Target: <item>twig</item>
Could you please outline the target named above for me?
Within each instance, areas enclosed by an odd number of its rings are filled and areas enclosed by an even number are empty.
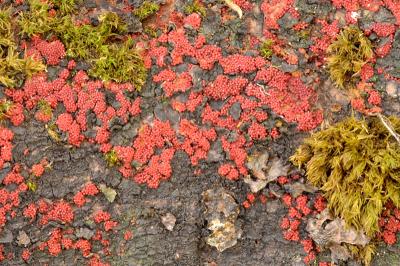
[[[397,134],[391,125],[390,121],[385,117],[378,113],[379,114],[376,114],[379,118],[382,123],[387,129],[391,135],[395,138],[398,143],[400,144],[400,138],[399,134]]]
[[[238,14],[239,18],[242,18],[243,14],[243,13],[240,7],[231,0],[224,0],[225,4],[230,8],[236,12]]]

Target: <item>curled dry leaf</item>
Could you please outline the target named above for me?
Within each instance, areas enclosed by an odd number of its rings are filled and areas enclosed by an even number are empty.
[[[267,152],[259,154],[255,154],[249,157],[247,161],[246,165],[251,172],[254,177],[261,180],[265,180],[267,179],[266,175],[264,171],[267,167],[267,163],[269,158],[269,154]]]
[[[318,215],[316,219],[310,219],[307,225],[307,230],[315,242],[320,245],[325,246],[331,243],[342,244],[340,243],[345,243],[364,246],[368,244],[370,240],[370,238],[366,236],[364,232],[358,231],[351,227],[346,226],[345,221],[339,218],[333,218],[330,214],[328,209],[326,209]]]
[[[299,182],[294,182],[296,183],[285,184],[284,187],[292,196],[296,198],[296,197],[300,196],[303,192],[312,193],[316,192],[319,189],[307,183],[306,184]]]
[[[249,157],[246,164],[252,175],[256,179],[253,179],[249,176],[244,179],[245,182],[250,185],[250,188],[253,193],[256,193],[261,190],[270,182],[276,180],[280,176],[285,176],[288,174],[289,166],[285,166],[280,159],[276,157],[270,158],[267,152],[262,153],[257,153]]]
[[[29,237],[26,233],[26,232],[22,230],[20,231],[19,232],[19,233],[17,237],[17,244],[21,246],[25,246],[25,247],[31,243],[31,241]]]
[[[364,247],[370,242],[370,238],[366,236],[364,232],[355,230],[354,228],[346,225],[344,220],[339,218],[333,218],[330,214],[328,209],[326,209],[318,215],[315,219],[309,219],[306,229],[309,233],[311,238],[321,247],[329,248],[331,252],[332,259],[336,260],[338,259],[345,260],[351,257],[349,250],[345,247],[340,244],[345,243]]]
[[[250,186],[250,189],[252,193],[256,193],[260,191],[266,186],[268,182],[265,180],[257,179],[253,180],[249,175],[245,177],[244,177],[243,181]]]

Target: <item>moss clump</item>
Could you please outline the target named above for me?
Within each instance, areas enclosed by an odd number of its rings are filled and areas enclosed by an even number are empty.
[[[370,243],[364,247],[359,246],[355,245],[347,244],[343,244],[350,252],[351,253],[353,257],[360,259],[364,264],[365,265],[370,265],[373,258],[373,256],[376,251],[376,247],[374,243]]]
[[[97,27],[90,25],[84,25],[76,26],[71,16],[64,16],[59,23],[54,29],[55,32],[64,44],[66,48],[68,56],[83,59],[90,59],[102,57],[102,49],[106,46],[110,45],[111,38],[125,33],[127,27],[116,13],[112,12],[107,12],[99,17],[100,23]]]
[[[93,60],[93,67],[88,73],[94,77],[99,78],[105,81],[109,81],[110,80],[118,82],[124,82],[128,80],[139,90],[145,82],[147,76],[147,72],[141,57],[133,47],[133,42],[129,40],[122,45],[117,45],[115,44],[102,47],[102,56]]]
[[[268,59],[272,56],[273,52],[272,50],[273,40],[269,39],[265,40],[260,46],[259,51],[260,54],[263,58]]]
[[[29,181],[26,183],[29,190],[33,192],[35,192],[37,189],[37,183],[34,181]]]
[[[201,4],[196,0],[191,3],[192,4],[187,4],[184,8],[184,12],[187,14],[197,13],[203,17],[207,16],[206,15],[206,11],[205,7]]]
[[[156,3],[154,3],[150,1],[145,1],[141,6],[133,11],[133,14],[139,18],[141,20],[143,20],[147,18],[155,13],[160,9],[160,5]]]
[[[305,168],[307,178],[311,184],[319,188],[324,194],[328,202],[328,208],[337,216],[343,218],[348,225],[354,226],[358,230],[362,229],[371,237],[379,230],[378,221],[386,201],[392,201],[396,207],[400,207],[400,145],[377,117],[370,118],[366,120],[358,120],[352,117],[312,135],[300,146],[291,158],[292,162],[297,166]],[[394,116],[387,119],[389,120],[395,132],[400,132],[400,120]]]
[[[112,167],[117,165],[120,164],[120,161],[115,150],[112,150],[108,152],[105,155],[105,159],[109,167]]]
[[[13,104],[11,101],[7,100],[4,100],[0,101],[0,122],[4,120],[8,115],[9,111],[10,111]]]
[[[146,34],[151,38],[155,38],[158,37],[158,33],[156,29],[155,28],[150,26],[146,26],[143,31]]]
[[[127,26],[117,14],[113,12],[106,12],[98,18],[100,22],[98,26],[86,25],[76,26],[70,16],[65,16],[56,29],[57,34],[66,47],[68,56],[87,60],[92,66],[88,73],[93,77],[102,79],[105,81],[112,80],[118,82],[132,82],[136,89],[140,90],[146,80],[147,72],[143,60],[134,47],[132,41],[117,42],[113,39],[121,39],[123,34],[127,33]]]
[[[22,13],[19,18],[19,24],[21,29],[20,35],[28,38],[36,34],[40,34],[45,37],[53,35],[57,36],[65,46],[67,56],[74,58],[85,60],[91,64],[89,74],[93,77],[102,79],[106,81],[111,80],[119,82],[132,82],[136,89],[140,90],[146,80],[147,72],[142,59],[134,47],[132,41],[126,41],[123,35],[127,33],[127,25],[117,13],[113,12],[105,12],[99,16],[99,25],[95,26],[86,24],[81,25],[77,25],[70,13],[74,10],[75,6],[76,0],[70,0],[54,1],[55,7],[61,11],[53,18],[48,16],[49,5],[38,0],[29,0],[30,8],[29,12]]]
[[[61,140],[61,138],[58,132],[57,131],[58,127],[57,126],[53,121],[52,123],[46,124],[45,127],[50,138],[56,142],[60,142]]]
[[[59,10],[61,13],[62,14],[70,14],[74,12],[76,7],[76,5],[75,7],[77,1],[73,0],[51,0],[51,2],[55,8]]]
[[[0,10],[0,84],[1,84],[7,87],[14,87],[21,84],[26,77],[31,77],[34,73],[45,70],[45,66],[41,63],[34,60],[33,58],[29,57],[22,58],[21,54],[17,50],[17,46],[15,42],[15,38],[13,29],[14,25],[12,23],[12,8]]]
[[[350,87],[355,83],[357,74],[359,73],[362,67],[373,55],[372,45],[370,41],[358,27],[351,26],[342,30],[337,39],[329,46],[327,51],[329,55],[327,62],[331,78],[339,87],[344,88],[345,84],[349,84]]]
[[[44,114],[50,116],[52,116],[52,111],[53,111],[51,106],[50,103],[43,99],[42,99],[38,101],[38,109]]]
[[[19,33],[22,36],[31,38],[34,35],[43,34],[49,32],[52,28],[55,22],[56,21],[54,17],[49,16],[48,9],[49,11],[50,7],[48,3],[37,0],[29,0],[29,12],[21,12],[18,19],[18,23],[20,28]]]

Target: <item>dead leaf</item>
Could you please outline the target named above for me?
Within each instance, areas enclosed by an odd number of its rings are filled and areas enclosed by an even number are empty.
[[[167,213],[167,214],[161,217],[161,221],[163,225],[164,225],[167,230],[172,231],[174,227],[176,222],[176,218],[173,214],[169,213]]]
[[[299,182],[295,182],[297,183],[285,184],[284,187],[293,197],[297,197],[301,195],[304,192],[313,193],[317,191],[319,189],[307,183],[306,184]]]
[[[340,260],[345,261],[351,258],[352,258],[352,256],[349,250],[344,246],[342,246],[338,244],[331,244],[329,247],[329,248],[331,252],[331,257],[333,261],[337,261]]]
[[[364,232],[355,230],[355,229],[346,225],[344,220],[339,218],[333,218],[330,214],[328,209],[326,209],[318,215],[315,219],[309,219],[306,229],[309,233],[311,238],[321,247],[329,248],[331,251],[331,255],[332,259],[339,259],[343,260],[347,259],[351,257],[350,252],[347,248],[341,245],[343,243],[362,246],[366,246],[370,242],[370,238],[366,236]]]
[[[253,193],[256,193],[261,190],[270,182],[276,180],[280,176],[285,176],[288,174],[289,166],[287,165],[285,166],[280,159],[276,157],[270,159],[267,151],[263,153],[256,153],[250,156],[249,157],[246,163],[247,168],[251,171],[251,173],[254,178],[250,176],[245,177],[244,180],[245,183],[249,184],[250,188]]]
[[[226,249],[235,245],[236,245],[237,241],[241,234],[241,232],[237,230],[237,229],[234,224],[230,223],[231,222],[226,222],[220,227],[214,230],[212,234],[206,239],[208,245],[216,247],[219,252],[222,252]]]
[[[269,156],[267,152],[260,154],[256,154],[249,157],[247,162],[246,165],[248,168],[257,179],[266,180],[267,178],[264,171],[265,170],[267,166],[266,165],[268,161]]]
[[[282,162],[279,158],[275,157],[276,158],[273,158],[269,167],[268,173],[267,174],[267,178],[268,182],[274,181],[276,179],[280,176],[286,176],[288,172],[289,168],[289,166],[288,165],[284,166]]]
[[[29,237],[26,233],[26,232],[22,230],[18,232],[20,233],[19,234],[17,238],[17,244],[21,246],[25,246],[25,247],[31,243],[31,241]]]
[[[345,243],[364,246],[368,244],[370,240],[362,231],[358,231],[351,227],[346,226],[345,221],[339,218],[333,218],[330,214],[328,209],[326,209],[318,215],[317,215],[316,219],[309,219],[307,226],[307,230],[310,234],[310,235],[316,243],[322,246],[325,246],[331,243],[342,244],[340,243]]]
[[[332,104],[331,108],[329,109],[333,112],[337,112],[341,111],[342,107],[340,104]]]
[[[94,231],[88,228],[84,227],[82,228],[80,228],[76,230],[75,235],[79,238],[83,238],[88,240],[92,238],[94,234]]]
[[[250,186],[250,188],[251,192],[256,193],[260,191],[266,186],[268,182],[265,180],[257,179],[253,180],[250,176],[245,176],[247,177],[244,177],[243,181]]]

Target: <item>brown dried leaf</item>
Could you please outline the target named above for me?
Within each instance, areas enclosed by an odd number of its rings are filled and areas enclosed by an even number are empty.
[[[370,242],[370,238],[366,236],[364,232],[355,230],[355,229],[346,225],[344,220],[339,218],[333,218],[330,214],[327,208],[314,219],[309,219],[306,230],[309,232],[310,236],[319,246],[329,248],[331,251],[331,256],[333,260],[346,260],[351,257],[351,253],[346,247],[341,245],[343,243],[351,244],[353,245],[366,246]]]
[[[269,158],[268,152],[264,152],[266,153],[251,155],[248,159],[246,165],[251,172],[252,172],[253,176],[257,178],[257,179],[266,180],[267,178],[264,171],[267,167],[267,163]]]
[[[273,158],[269,167],[269,169],[267,173],[267,176],[268,182],[274,181],[276,179],[280,176],[286,176],[288,172],[289,168],[289,166],[287,165],[285,166],[279,158]]]
[[[251,192],[256,193],[260,191],[266,186],[268,182],[265,180],[258,179],[254,180],[249,176],[245,177],[244,177],[243,181],[250,186],[250,188]]]
[[[342,246],[338,244],[331,244],[329,248],[331,252],[331,257],[333,261],[335,261],[340,260],[345,261],[351,258],[352,258],[352,256],[348,249],[344,246]]]
[[[316,243],[322,246],[326,246],[333,243],[338,244],[345,243],[364,246],[368,244],[370,240],[370,238],[366,236],[364,232],[355,230],[354,228],[346,226],[344,219],[336,218],[334,220],[330,214],[328,209],[326,209],[315,218],[317,219],[309,219],[307,226],[307,230],[310,234],[310,235]]]
[[[17,238],[17,244],[21,246],[25,246],[25,247],[30,244],[31,241],[29,237],[26,233],[26,232],[22,230],[18,232],[20,233],[19,234]]]
[[[262,153],[257,153],[249,157],[246,165],[253,175],[255,177],[258,179],[265,180],[268,182],[266,183],[276,180],[280,176],[286,176],[289,170],[289,166],[285,166],[280,159],[276,157],[270,159],[267,152]]]
[[[304,192],[313,193],[317,191],[319,189],[307,183],[306,184],[299,182],[295,182],[297,183],[285,184],[284,187],[293,197],[297,197],[303,193]]]

